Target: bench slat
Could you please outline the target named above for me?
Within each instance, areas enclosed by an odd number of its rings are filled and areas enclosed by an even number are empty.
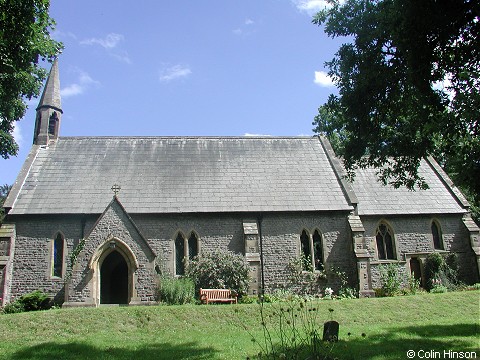
[[[204,289],[200,288],[200,300],[207,304],[211,302],[224,302],[237,303],[237,299],[236,295],[233,295],[231,290],[227,289]]]

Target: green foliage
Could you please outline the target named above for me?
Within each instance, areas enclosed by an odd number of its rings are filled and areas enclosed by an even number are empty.
[[[71,277],[73,269],[74,266],[78,257],[78,256],[83,249],[85,245],[86,241],[85,239],[82,239],[73,250],[70,254],[69,259],[69,267],[67,268],[67,272],[65,278],[67,282]]]
[[[187,263],[186,272],[187,276],[194,280],[197,292],[199,288],[221,288],[230,289],[236,292],[240,296],[247,293],[249,282],[249,268],[245,258],[241,255],[226,251],[215,251],[215,252],[203,254],[195,257]]]
[[[23,295],[13,302],[9,303],[4,306],[3,311],[6,314],[25,312],[42,310],[46,310],[51,308],[51,302],[49,296],[38,290],[33,292]]]
[[[166,304],[171,305],[181,305],[195,302],[195,285],[192,279],[185,277],[176,278],[169,275],[163,275],[159,277],[159,282],[157,296],[159,301]]]
[[[399,294],[401,288],[404,280],[402,274],[398,265],[390,263],[391,264],[383,264],[379,266],[380,274],[380,280],[382,284],[380,296],[394,296]]]
[[[415,278],[412,274],[408,278],[408,283],[409,287],[408,289],[410,293],[410,294],[414,295],[417,294],[420,289],[420,280],[416,279]]]
[[[351,299],[358,298],[358,291],[355,289],[351,287],[341,287],[338,293],[338,298],[341,299]]]
[[[55,22],[48,14],[50,2],[46,0],[1,0],[0,5],[0,129],[0,156],[4,158],[17,154],[18,146],[13,137],[14,122],[24,117],[27,105],[25,100],[39,95],[41,86],[47,75],[46,71],[40,65],[40,60],[52,62],[55,57],[60,53],[63,45],[50,37],[50,33],[54,28]]]
[[[396,187],[423,188],[429,186],[418,172],[421,159],[429,155],[435,156],[457,184],[472,194],[477,207],[480,202],[480,145],[478,120],[480,116],[480,23],[478,19],[478,4],[474,1],[444,1],[384,0],[374,1],[352,0],[331,0],[329,6],[314,17],[313,23],[324,26],[324,31],[331,37],[346,37],[345,42],[326,66],[338,89],[338,95],[331,95],[325,105],[321,106],[314,122],[316,132],[326,135],[342,156],[349,176],[353,178],[357,167],[371,166],[378,169],[380,180]]]
[[[319,294],[325,286],[327,282],[327,275],[325,270],[317,271],[313,271],[313,268],[311,260],[303,255],[291,258],[287,266],[288,276],[288,290],[300,295],[310,295]]]
[[[258,359],[329,359],[335,343],[339,339],[334,339],[330,342],[326,342],[322,341],[323,326],[320,317],[320,304],[316,301],[309,301],[305,299],[293,298],[286,302],[268,307],[268,309],[261,301],[258,312],[260,320],[260,324],[263,330],[261,336],[255,336],[244,323],[240,320],[240,324],[247,332],[250,336],[253,343],[257,345],[260,350],[257,356]],[[335,309],[329,309],[331,315]]]
[[[443,293],[448,292],[448,288],[445,286],[440,284],[438,285],[434,285],[430,290],[431,293]]]
[[[241,304],[251,304],[258,303],[259,301],[259,297],[255,295],[243,295],[239,300],[238,302]]]
[[[298,257],[291,258],[287,266],[288,280],[287,289],[283,289],[291,295],[298,295],[304,298],[310,296],[320,296],[324,291],[326,287],[334,287],[338,289],[338,296],[333,296],[336,298],[354,298],[359,296],[357,290],[350,286],[347,274],[334,266],[331,266],[327,269],[313,271],[310,259],[302,255]]]
[[[425,261],[424,268],[426,283],[426,288],[429,292],[436,288],[440,288],[440,292],[443,286],[444,287],[453,291],[459,284],[458,275],[458,256],[454,253],[441,254],[439,253],[433,253],[428,255]]]

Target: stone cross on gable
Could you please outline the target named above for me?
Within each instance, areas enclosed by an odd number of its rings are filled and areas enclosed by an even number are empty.
[[[114,193],[115,197],[118,194],[121,189],[121,188],[118,184],[114,184],[111,189]]]

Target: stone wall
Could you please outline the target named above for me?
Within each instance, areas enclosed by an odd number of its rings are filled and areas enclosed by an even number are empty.
[[[138,267],[135,271],[135,297],[142,302],[152,302],[157,279],[153,266],[174,273],[175,260],[174,251],[174,240],[179,231],[188,237],[193,230],[198,236],[200,253],[218,250],[227,250],[237,253],[245,253],[243,221],[247,219],[259,220],[258,214],[176,214],[126,215],[117,209],[101,223],[98,219],[100,215],[78,216],[31,216],[14,219],[16,224],[16,237],[11,290],[12,298],[39,289],[60,301],[64,300],[65,278],[55,278],[51,277],[52,239],[60,231],[65,238],[65,274],[69,271],[68,267],[70,254],[82,238],[89,234],[92,240],[79,257],[78,266],[72,274],[72,281],[76,284],[69,291],[70,300],[80,302],[94,297],[91,280],[92,275],[86,267],[102,243],[113,237],[128,245],[138,262]],[[265,288],[267,292],[286,285],[288,276],[287,266],[290,260],[300,255],[300,234],[305,228],[311,235],[316,229],[322,234],[325,264],[327,268],[334,267],[346,273],[352,286],[357,285],[357,270],[346,213],[263,213],[259,226],[263,255]],[[415,253],[426,253],[434,251],[431,230],[432,216],[416,216],[404,217],[398,216],[384,218],[394,231],[397,257],[408,273],[405,255]],[[475,258],[470,247],[468,233],[459,215],[435,217],[440,225],[443,235],[445,250],[456,252],[459,256],[462,277],[470,281],[476,272]],[[385,262],[377,260],[376,253],[375,231],[381,217],[362,217],[365,233],[366,247],[371,256],[370,268],[373,288],[378,287],[378,265]],[[149,259],[149,250],[156,255],[156,259]],[[338,288],[338,284],[328,284],[333,286]]]
[[[64,278],[52,277],[51,272],[53,240],[57,233],[61,233],[65,238],[64,258],[66,259],[68,255],[81,236],[81,223],[78,218],[69,216],[57,217],[47,217],[38,216],[34,217],[24,218],[16,222],[17,233],[15,241],[15,250],[11,288],[11,300],[12,300],[25,293],[37,290],[43,291],[53,298],[57,302],[63,302],[64,296]]]
[[[129,290],[129,303],[150,303],[155,301],[156,284],[155,267],[155,253],[118,202],[113,201],[95,225],[84,242],[83,249],[78,255],[67,283],[68,289],[67,298],[68,304],[82,303],[98,305],[100,303],[99,284],[99,272],[102,259],[112,252],[117,251],[123,256],[128,266]]]
[[[155,279],[142,273],[144,264],[145,260],[140,257],[145,250],[136,249],[135,241],[131,237],[132,229],[127,229],[121,224],[128,223],[120,216],[109,219],[106,212],[103,226],[94,216],[84,217],[65,216],[35,217],[23,218],[17,222],[17,252],[15,259],[12,293],[15,297],[27,292],[40,289],[59,300],[63,300],[65,279],[53,279],[49,276],[51,259],[51,241],[59,230],[65,237],[67,246],[65,252],[66,266],[73,248],[80,242],[82,235],[90,234],[90,238],[96,240],[88,242],[77,260],[77,264],[71,276],[74,284],[69,292],[69,301],[79,302],[94,296],[90,283],[92,275],[86,267],[100,243],[113,235],[129,244],[135,254],[138,254],[139,268],[136,273],[138,295],[141,301],[151,301]],[[300,245],[299,236],[304,228],[311,233],[317,228],[322,234],[324,242],[324,254],[327,266],[335,266],[348,273],[351,281],[355,282],[355,265],[347,229],[346,214],[286,214],[264,214],[261,224],[265,287],[268,292],[286,283],[288,261],[300,254]],[[157,256],[156,264],[172,273],[174,272],[174,240],[177,233],[182,232],[186,237],[193,231],[199,236],[199,252],[209,252],[217,250],[227,250],[237,253],[245,253],[243,222],[245,218],[256,218],[248,214],[186,214],[184,215],[133,215],[132,219]]]
[[[461,215],[449,215],[433,216],[413,215],[408,217],[406,216],[386,217],[364,216],[361,217],[365,230],[365,239],[369,253],[372,256],[370,264],[372,277],[372,288],[376,288],[380,287],[378,266],[383,263],[396,262],[388,260],[378,261],[376,247],[375,232],[380,221],[383,220],[392,228],[394,235],[396,258],[405,268],[405,274],[409,274],[408,258],[415,254],[420,254],[424,257],[428,253],[439,251],[434,249],[433,237],[431,230],[432,221],[435,220],[440,226],[443,237],[443,241],[444,251],[449,251],[457,253],[460,267],[459,275],[461,279],[467,282],[475,281],[475,273],[476,269],[475,260],[469,241],[467,230],[462,221]]]

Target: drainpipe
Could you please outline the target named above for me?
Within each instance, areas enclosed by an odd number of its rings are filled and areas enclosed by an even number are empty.
[[[260,250],[260,255],[261,275],[261,294],[263,300],[265,286],[264,269],[263,247],[262,226],[263,216],[261,213],[258,217],[258,223],[259,227],[258,232],[259,232]]]

